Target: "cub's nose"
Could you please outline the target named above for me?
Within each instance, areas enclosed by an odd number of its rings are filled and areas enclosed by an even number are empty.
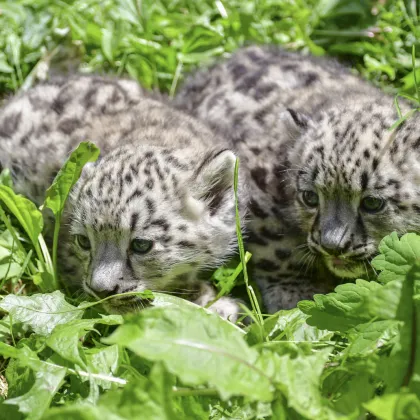
[[[119,293],[118,286],[116,286],[112,289],[102,288],[104,287],[97,287],[99,286],[93,287],[91,285],[91,288],[97,297],[101,298],[99,299],[104,299],[110,296],[115,295]]]
[[[330,230],[325,230],[321,232],[320,239],[320,244],[323,250],[329,254],[333,256],[338,256],[342,254],[348,250],[350,243],[349,239],[346,236],[346,231],[342,229],[334,229]]]

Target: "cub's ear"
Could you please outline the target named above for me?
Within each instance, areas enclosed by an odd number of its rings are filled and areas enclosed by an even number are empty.
[[[84,166],[82,170],[80,178],[83,178],[91,176],[94,173],[95,169],[101,158],[100,156],[95,162],[87,162]]]
[[[234,200],[233,190],[234,182],[234,174],[236,158],[235,154],[231,151],[226,149],[207,154],[195,172],[190,181],[191,185],[189,189],[192,195],[191,199],[195,204],[189,207],[193,207],[197,210],[189,213],[197,217],[207,209],[211,216],[215,215],[219,210],[227,205],[231,207]]]
[[[290,108],[288,108],[282,112],[281,111],[280,117],[285,123],[287,127],[292,133],[296,134],[300,134],[307,130],[309,126],[310,126],[312,122],[311,118],[307,115],[303,113],[294,110]]]

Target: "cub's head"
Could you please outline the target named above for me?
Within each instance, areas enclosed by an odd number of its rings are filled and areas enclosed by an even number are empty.
[[[82,280],[84,290],[98,299],[126,292],[150,290],[177,293],[187,298],[193,296],[197,286],[196,275],[200,269],[216,267],[235,250],[236,242],[235,220],[234,179],[235,155],[229,150],[176,150],[147,146],[135,148],[131,146],[119,148],[94,164],[86,167],[72,194],[70,203],[72,247],[83,271]],[[140,300],[134,296],[110,299],[107,305],[112,312],[123,312],[140,306]]]
[[[371,259],[376,254],[379,241],[386,235],[394,231],[402,234],[408,231],[420,231],[420,117],[415,115],[394,131],[388,130],[398,118],[390,98],[387,105],[375,102],[359,104],[353,108],[339,109],[327,112],[315,122],[294,113],[291,119],[302,134],[289,154],[291,167],[298,170],[292,172],[292,184],[298,221],[307,235],[307,243],[310,250],[322,258],[331,272],[342,278],[355,278],[369,273]]]

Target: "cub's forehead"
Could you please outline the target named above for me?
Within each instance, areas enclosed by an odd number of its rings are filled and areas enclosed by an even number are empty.
[[[418,166],[418,150],[420,149],[419,118],[415,117],[395,130],[389,130],[399,117],[392,106],[384,106],[372,104],[366,104],[356,108],[339,110],[323,115],[317,123],[309,129],[303,140],[301,153],[303,165],[299,175],[306,182],[312,182],[328,189],[335,186],[354,191],[362,191],[368,188],[382,189],[387,185],[389,180],[396,180],[408,171],[409,167]]]
[[[96,163],[85,168],[81,178],[77,183],[71,197],[71,204],[74,210],[74,222],[92,226],[97,230],[117,228],[132,229],[134,225],[140,226],[157,217],[160,213],[173,214],[179,211],[181,204],[181,195],[180,190],[184,184],[183,180],[190,174],[190,164],[180,160],[171,150],[167,149],[146,148],[133,152],[133,148],[124,148],[108,155]]]

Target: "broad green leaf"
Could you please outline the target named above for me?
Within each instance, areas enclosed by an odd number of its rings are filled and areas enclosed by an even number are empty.
[[[413,233],[409,233],[399,238],[395,232],[387,236],[380,242],[379,249],[381,254],[374,258],[372,262],[374,268],[381,271],[377,279],[384,284],[392,280],[403,280],[410,269],[415,262],[420,259],[420,236]]]
[[[19,352],[16,348],[2,342],[0,342],[0,356],[2,356],[4,358],[14,358],[18,357],[19,353]]]
[[[85,350],[86,359],[86,363],[89,368],[89,371],[94,373],[103,374],[110,376],[115,376],[121,363],[121,348],[117,345],[112,345],[101,348],[94,348],[89,350]],[[96,383],[104,389],[111,389],[113,384],[110,381],[95,379]]]
[[[44,207],[50,208],[56,216],[62,213],[66,201],[71,189],[80,177],[83,167],[86,163],[96,161],[99,155],[99,150],[92,142],[82,142],[72,153],[64,165],[60,170],[55,178],[53,184],[47,189]]]
[[[412,383],[414,373],[420,374],[420,368],[419,364],[420,358],[418,351],[417,341],[420,336],[420,326],[417,321],[418,317],[418,309],[415,304],[414,298],[414,284],[420,280],[420,263],[416,263],[408,273],[404,281],[396,314],[396,319],[400,321],[401,325],[399,335],[396,339],[389,357],[381,360],[378,366],[378,376],[384,379],[387,386],[387,392],[396,392],[402,387],[407,387]]]
[[[376,398],[364,404],[364,407],[378,419],[381,420],[407,420],[420,418],[420,400],[415,394],[405,393],[396,393],[392,394],[387,394]]]
[[[69,406],[62,408],[53,408],[42,418],[45,420],[69,420],[73,419],[94,420],[100,419],[119,420],[145,419],[150,420],[183,420],[176,415],[173,407],[172,386],[172,381],[170,375],[166,372],[161,364],[156,364],[153,368],[150,375],[150,380],[146,381],[134,381],[125,386],[123,390],[112,391],[102,397],[97,406],[81,405]]]
[[[45,343],[64,359],[69,361],[86,369],[87,369],[86,358],[83,352],[81,352],[81,346],[80,339],[85,333],[94,329],[95,324],[116,325],[122,323],[122,317],[115,315],[110,315],[102,318],[94,319],[79,319],[67,320],[66,322],[56,326],[47,339]]]
[[[330,400],[334,401],[333,406],[334,410],[355,419],[359,418],[360,412],[363,411],[362,404],[372,398],[375,394],[376,383],[373,378],[373,375],[369,372],[352,372],[352,368],[349,363],[347,371],[345,367],[336,368],[323,382],[322,387],[323,394],[327,396]]]
[[[12,317],[14,323],[18,322],[28,326],[36,333],[41,335],[48,336],[57,325],[62,324],[81,318],[84,312],[78,309],[65,301],[64,296],[60,291],[56,291],[48,294],[37,294],[30,296],[9,295],[0,300],[0,309],[8,312]]]
[[[272,377],[276,385],[287,398],[288,405],[305,418],[312,419],[318,418],[325,419],[335,419],[340,418],[328,406],[327,402],[322,396],[320,391],[321,377],[325,365],[330,355],[331,349],[323,349],[311,355],[292,357],[288,355],[280,355],[268,350],[263,350],[260,358],[257,364],[258,367]]]
[[[0,185],[0,200],[4,203],[11,213],[15,216],[35,247],[38,247],[38,237],[43,228],[43,219],[42,214],[31,201],[20,195],[15,194],[12,189],[4,185]]]
[[[21,396],[5,400],[3,404],[12,405],[17,405],[21,413],[25,414],[27,420],[37,420],[43,418],[44,412],[48,409],[55,394],[60,387],[66,374],[66,369],[61,367],[50,365],[46,363],[42,363],[42,366],[35,373],[35,382],[29,392]]]
[[[164,308],[154,308],[145,310],[127,319],[126,323],[118,328],[110,337],[103,341],[108,344],[119,344],[128,348],[140,356],[153,361],[162,361],[170,372],[176,375],[187,385],[203,385],[207,384],[216,388],[224,399],[232,395],[241,395],[246,396],[253,400],[269,401],[272,397],[272,388],[270,379],[264,372],[254,366],[259,354],[256,351],[248,347],[242,335],[235,327],[214,314],[207,313],[201,308],[174,307],[170,306]],[[255,382],[260,385],[255,388]]]

